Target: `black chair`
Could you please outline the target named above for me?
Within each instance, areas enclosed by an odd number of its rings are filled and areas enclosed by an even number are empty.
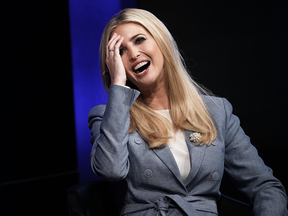
[[[102,180],[97,180],[97,181],[82,183],[75,185],[68,189],[67,195],[68,201],[68,205],[70,216],[118,216],[124,203],[124,196],[126,189],[126,181],[110,182]],[[222,195],[217,204],[218,206],[218,211],[220,216],[253,216],[252,209],[251,205],[241,202],[224,195]]]

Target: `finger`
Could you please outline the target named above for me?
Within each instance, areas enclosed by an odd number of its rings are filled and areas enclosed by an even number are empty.
[[[119,49],[124,39],[124,37],[122,37],[115,43],[114,50],[114,54],[116,54],[120,55]]]
[[[120,38],[120,35],[114,35],[116,36],[110,39],[112,40],[108,41],[111,43],[108,43],[107,48],[107,49],[108,55],[111,50],[114,50],[115,45]]]
[[[108,42],[106,46],[106,56],[108,56],[108,52],[110,48],[111,50],[112,45],[111,47],[111,43],[113,43],[114,39],[118,36],[116,35],[118,34],[114,33]]]
[[[111,43],[107,51],[108,52],[107,57],[114,56],[114,54],[119,54],[119,48],[123,40],[120,36],[117,36]],[[117,43],[117,48],[116,46]]]
[[[110,38],[108,42],[106,47],[108,47],[111,43],[116,37],[118,35],[115,33],[114,32],[111,38]]]

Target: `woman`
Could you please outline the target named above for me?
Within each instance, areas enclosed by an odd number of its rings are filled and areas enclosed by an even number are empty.
[[[240,126],[238,118],[232,114],[232,107],[225,99],[208,96],[190,77],[186,70],[176,44],[171,35],[162,22],[149,12],[138,9],[126,9],[110,20],[103,32],[100,48],[101,56],[101,64],[103,81],[108,91],[108,104],[94,107],[89,114],[89,126],[92,136],[91,141],[93,145],[91,156],[91,164],[94,172],[103,179],[114,181],[125,179],[128,187],[125,200],[126,204],[123,208],[122,215],[195,215],[206,216],[217,215],[216,201],[221,195],[219,190],[224,169],[241,191],[249,197],[254,208],[254,215],[268,216],[287,215],[287,200],[284,188],[278,180],[273,177],[271,169],[266,167]]]

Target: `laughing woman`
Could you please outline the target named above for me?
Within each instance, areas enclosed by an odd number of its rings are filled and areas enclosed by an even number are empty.
[[[91,155],[91,163],[93,171],[101,178],[111,181],[125,179],[128,187],[124,206],[121,214],[133,216],[173,215],[206,216],[218,215],[216,202],[221,195],[219,190],[224,170],[241,191],[245,193],[250,199],[255,216],[282,216],[287,215],[287,198],[283,186],[272,174],[271,169],[267,167],[259,157],[256,150],[252,145],[240,126],[239,120],[232,112],[232,107],[226,99],[209,96],[192,80],[186,70],[176,44],[169,32],[162,22],[149,12],[139,9],[125,9],[111,19],[104,30],[100,44],[102,76],[104,84],[108,92],[108,104],[94,107],[89,114],[89,126],[92,136],[91,141],[93,145]]]

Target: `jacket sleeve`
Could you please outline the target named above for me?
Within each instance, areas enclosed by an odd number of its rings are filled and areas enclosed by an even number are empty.
[[[258,155],[256,148],[251,144],[248,136],[246,136],[240,125],[240,121],[236,116],[232,114],[232,106],[228,101],[224,99],[224,105],[226,113],[226,132],[225,143],[226,147],[225,152],[225,170],[239,190],[245,193],[253,204],[254,216],[287,216],[287,197],[285,193],[285,190],[281,182],[274,177],[271,169],[265,165],[261,158]]]
[[[91,143],[93,144],[91,154],[91,165],[94,172],[101,178],[108,180],[119,180],[125,178],[129,170],[128,150],[127,146],[128,140],[128,131],[130,123],[130,116],[129,111],[132,105],[140,93],[139,91],[116,85],[111,85],[109,91],[107,105],[100,105],[93,108],[90,110],[88,118],[88,125],[91,132]]]

